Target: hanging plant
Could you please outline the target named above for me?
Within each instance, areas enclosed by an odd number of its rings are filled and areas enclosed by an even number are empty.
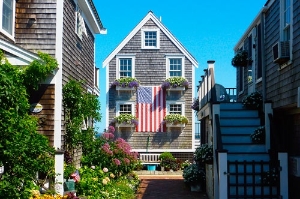
[[[238,51],[234,57],[233,57],[231,62],[233,66],[238,67],[245,67],[251,64],[252,63],[252,59],[249,57],[248,56],[248,52],[245,50],[240,50],[242,51]]]

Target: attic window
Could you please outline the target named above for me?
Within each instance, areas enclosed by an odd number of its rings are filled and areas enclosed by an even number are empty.
[[[142,49],[159,49],[160,45],[160,38],[159,29],[142,29],[142,40],[141,38],[142,44]]]
[[[81,9],[77,6],[76,11],[77,9],[76,14],[76,33],[81,40],[82,40],[82,36],[84,32],[85,35],[87,35],[87,31],[86,29],[84,20]]]

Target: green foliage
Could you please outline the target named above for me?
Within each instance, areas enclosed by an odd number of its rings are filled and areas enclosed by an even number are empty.
[[[25,67],[24,73],[23,74],[24,84],[29,91],[32,89],[37,90],[39,85],[41,81],[45,80],[51,72],[58,68],[58,64],[56,60],[54,58],[47,54],[39,52],[38,54],[40,58],[40,59],[32,61],[29,66]]]
[[[205,184],[205,179],[206,179],[205,175],[205,171],[204,168],[199,166],[200,165],[194,164],[190,164],[190,165],[184,168],[183,173],[184,182],[190,184],[198,182],[201,182],[201,184]]]
[[[265,126],[262,126],[258,127],[258,128],[254,130],[253,134],[250,135],[250,137],[253,143],[261,144],[265,144]]]
[[[106,168],[101,168],[103,167],[96,166],[92,168],[85,166],[79,170],[81,177],[81,179],[77,185],[76,183],[77,195],[81,196],[85,196],[91,199],[108,198],[115,198],[115,199],[119,198],[134,199],[135,197],[135,193],[140,182],[138,176],[133,173],[128,173],[130,174],[120,176],[117,174]]]
[[[111,87],[115,87],[118,86],[123,87],[127,87],[134,88],[139,87],[140,82],[135,78],[131,77],[121,77],[123,78],[116,79],[111,85]]]
[[[184,116],[180,114],[168,114],[170,115],[166,115],[164,118],[164,121],[168,123],[178,124],[179,123],[184,124],[188,124],[188,120],[187,117]]]
[[[173,153],[168,152],[164,152],[160,154],[159,159],[159,160],[163,161],[162,160],[169,158],[170,159],[175,159],[172,154]]]
[[[120,123],[129,124],[133,124],[137,125],[138,124],[138,120],[134,115],[130,114],[121,114],[118,116],[114,117],[114,121],[113,119],[112,123]]]
[[[249,109],[254,109],[261,110],[263,106],[262,107],[263,103],[263,100],[262,95],[258,92],[255,92],[251,93],[251,94],[247,96],[242,100],[243,106]]]
[[[39,184],[36,178],[36,172],[44,173],[49,177],[54,177],[54,149],[50,147],[47,138],[37,132],[37,120],[32,116],[28,115],[28,111],[29,107],[27,91],[24,80],[28,86],[30,81],[31,81],[30,85],[35,88],[42,79],[38,78],[40,80],[35,84],[31,80],[24,78],[29,71],[32,65],[28,66],[27,70],[23,70],[10,64],[5,60],[2,52],[1,51],[0,56],[1,61],[0,66],[0,116],[1,120],[0,127],[0,132],[1,136],[0,143],[0,159],[4,167],[4,173],[0,180],[0,198],[29,198],[30,194],[30,190],[37,186],[33,183]]]
[[[201,164],[206,163],[212,163],[213,161],[213,147],[212,145],[208,146],[208,144],[202,144],[201,146],[197,147],[195,152],[194,153],[194,159],[197,163]]]
[[[171,77],[165,80],[162,85],[162,88],[167,89],[171,87],[175,88],[178,87],[185,87],[187,89],[189,85],[188,81],[183,77],[177,76],[173,77]]]
[[[245,50],[240,50],[242,51],[238,51],[234,57],[232,59],[231,64],[236,67],[245,67],[251,64],[252,63],[252,59],[248,57],[248,52]]]
[[[87,137],[91,138],[91,131],[87,132],[88,135],[85,135],[85,131],[82,131],[82,126],[83,120],[89,118],[93,118],[94,122],[101,120],[101,115],[99,111],[100,109],[100,103],[95,95],[89,93],[85,93],[80,82],[74,80],[70,80],[63,88],[63,104],[65,112],[66,130],[65,138],[66,140],[66,147],[69,152],[73,153],[73,149],[83,142]]]

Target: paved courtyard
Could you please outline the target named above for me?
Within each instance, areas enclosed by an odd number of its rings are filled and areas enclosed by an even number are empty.
[[[204,193],[196,192],[192,192],[189,187],[186,186],[183,180],[182,171],[174,172],[149,171],[148,171],[138,171],[137,173],[140,179],[141,179],[141,183],[138,190],[136,199],[208,199]]]

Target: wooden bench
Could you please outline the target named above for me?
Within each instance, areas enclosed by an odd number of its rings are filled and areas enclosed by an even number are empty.
[[[139,157],[140,160],[143,165],[158,165],[160,162],[159,158],[160,154],[155,154],[147,153],[143,153],[145,154],[140,154]]]

